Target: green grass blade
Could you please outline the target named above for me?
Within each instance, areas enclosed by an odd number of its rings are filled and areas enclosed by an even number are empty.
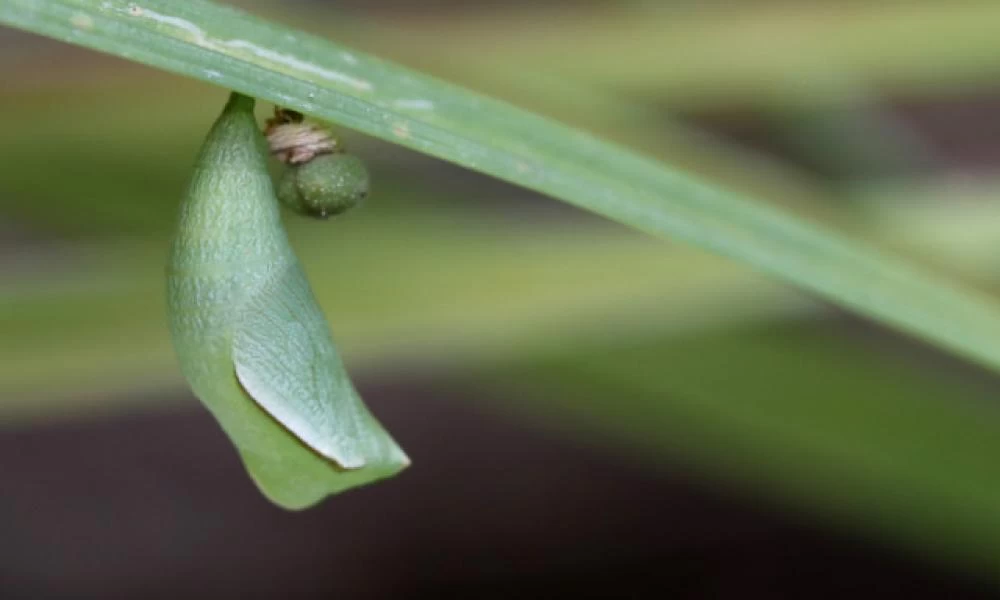
[[[383,139],[531,188],[655,235],[678,239],[744,262],[835,302],[1000,370],[1000,312],[994,302],[840,236],[742,196],[706,185],[664,165],[551,121],[312,36],[258,19],[242,12],[203,1],[147,0],[135,3],[113,0],[8,0],[0,6],[0,22],[213,83],[325,118]]]

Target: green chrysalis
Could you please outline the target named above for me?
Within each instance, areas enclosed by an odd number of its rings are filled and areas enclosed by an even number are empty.
[[[407,457],[365,407],[350,381],[330,335],[329,329],[282,227],[275,195],[266,167],[267,145],[254,120],[254,99],[233,93],[203,145],[181,213],[168,269],[168,313],[173,341],[185,378],[235,444],[251,477],[266,496],[286,509],[303,509],[332,494],[396,474],[410,463]]]

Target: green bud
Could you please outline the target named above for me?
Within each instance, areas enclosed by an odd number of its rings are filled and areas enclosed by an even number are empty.
[[[306,163],[289,165],[278,182],[277,195],[282,203],[298,213],[324,219],[332,215],[340,214],[357,205],[367,197],[370,185],[369,174],[363,161],[354,155],[342,153],[318,155]]]

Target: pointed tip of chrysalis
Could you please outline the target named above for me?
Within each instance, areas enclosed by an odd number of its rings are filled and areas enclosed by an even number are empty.
[[[299,511],[317,505],[331,496],[356,488],[368,485],[397,475],[411,465],[411,460],[391,441],[394,447],[388,456],[368,462],[361,468],[330,470],[327,463],[306,466],[299,464],[296,469],[289,469],[280,461],[271,456],[267,457],[241,452],[248,473],[259,489],[271,502],[287,510]]]
[[[400,471],[407,468],[412,465],[412,462],[408,455],[398,446],[396,446],[395,451]]]

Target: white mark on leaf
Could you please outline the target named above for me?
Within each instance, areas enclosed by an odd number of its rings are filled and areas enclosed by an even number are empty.
[[[248,53],[277,65],[283,66],[300,73],[306,73],[318,76],[326,80],[344,84],[360,91],[369,91],[374,88],[370,82],[344,73],[319,66],[291,55],[260,46],[252,42],[240,39],[222,40],[211,38],[198,26],[184,19],[159,13],[148,9],[144,10],[135,5],[130,5],[128,10],[131,15],[145,17],[157,23],[177,29],[184,33],[187,40],[199,46],[215,50],[230,55]]]
[[[434,110],[434,104],[432,101],[425,99],[398,99],[393,102],[393,106],[398,109],[407,110],[412,110],[429,111]]]
[[[284,65],[298,71],[317,75],[327,80],[340,82],[363,91],[370,91],[373,87],[370,82],[336,71],[329,70],[299,59],[293,56],[285,54],[242,40],[224,40],[217,43],[227,47],[246,50],[260,57],[271,61],[275,63]]]
[[[71,17],[70,22],[74,28],[88,30],[92,29],[94,25],[93,19],[88,15],[81,13],[76,13]]]

